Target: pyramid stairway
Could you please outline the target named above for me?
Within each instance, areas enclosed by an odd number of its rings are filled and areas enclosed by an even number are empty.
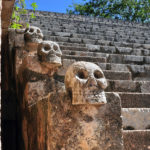
[[[63,82],[66,70],[70,64],[76,61],[86,61],[95,63],[101,67],[108,81],[108,87],[105,92],[118,92],[121,98],[122,108],[123,129],[124,149],[127,150],[150,150],[150,24],[138,24],[131,22],[127,22],[116,20],[100,18],[85,17],[81,16],[37,11],[36,14],[36,19],[32,20],[30,24],[40,27],[44,35],[44,40],[50,40],[55,41],[59,44],[63,54],[62,59],[63,64],[62,68],[60,68],[56,77],[59,81]]]

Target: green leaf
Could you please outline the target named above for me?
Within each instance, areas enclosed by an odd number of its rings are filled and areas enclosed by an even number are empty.
[[[14,23],[11,24],[11,28],[16,29],[21,29],[22,25],[20,24],[18,24],[14,22]]]
[[[36,17],[33,12],[30,17],[31,19],[35,19]]]
[[[29,26],[29,23],[26,23],[26,27],[29,28],[30,24]]]
[[[34,2],[31,4],[31,6],[35,12],[36,7],[37,8],[38,8],[37,4]]]
[[[18,8],[20,7],[16,6],[13,8],[17,11],[20,9]]]

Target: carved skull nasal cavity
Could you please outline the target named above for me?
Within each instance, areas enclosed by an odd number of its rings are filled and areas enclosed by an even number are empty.
[[[80,61],[82,62],[76,62],[71,65],[68,69],[65,76],[65,85],[67,93],[71,95],[72,97],[72,104],[103,104],[107,103],[106,100],[104,89],[106,89],[107,85],[107,82],[102,70],[101,71],[100,67],[93,63]]]
[[[61,65],[61,59],[62,53],[59,46],[56,42],[50,41],[44,41],[40,43],[38,47],[38,53],[37,51],[40,60],[42,63],[46,65],[47,64],[51,64],[49,63],[54,64],[56,65],[59,66]]]

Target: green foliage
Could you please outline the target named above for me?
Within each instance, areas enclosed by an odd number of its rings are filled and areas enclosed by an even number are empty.
[[[89,16],[96,16],[108,18],[114,18],[131,21],[144,22],[150,22],[150,0],[89,0],[87,3],[86,0],[83,0],[84,3],[80,4],[73,3],[73,5],[68,7],[67,12],[70,14],[77,14]]]
[[[27,14],[26,6],[25,1],[26,0],[16,0],[13,11],[11,21],[12,19],[11,23],[10,28],[19,29],[21,29],[23,27],[29,27],[29,23],[27,22],[23,24],[21,22],[21,15],[23,15]],[[32,2],[31,5],[32,8],[35,13],[36,8],[38,7],[36,3],[34,2]],[[30,19],[32,19],[36,18],[36,17],[33,12],[32,14],[31,12]]]

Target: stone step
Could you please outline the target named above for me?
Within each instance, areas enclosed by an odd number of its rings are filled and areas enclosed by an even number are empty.
[[[132,37],[132,38],[146,40],[146,39],[148,40],[149,39],[149,35],[147,35],[147,36],[142,33],[139,33],[138,31],[138,35],[134,34],[131,34],[131,32],[128,33],[124,31],[122,32],[114,30],[108,30],[108,29],[104,31],[104,29],[96,28],[96,31],[92,31],[94,30],[91,28],[87,30],[87,28],[85,31],[85,28],[78,28],[78,26],[76,27],[72,27],[72,29],[69,29],[61,26],[57,27],[58,29],[62,29],[61,30],[61,33],[60,30],[59,31],[58,33],[55,29],[56,29],[56,28],[56,26],[54,26],[54,31],[52,26],[52,28],[50,29],[48,30],[52,31],[53,34],[51,35],[60,36],[66,36],[70,37],[70,36],[74,37],[83,38],[87,37],[96,39],[102,37],[107,36],[105,37],[109,36],[114,37],[118,36],[119,38],[123,38],[127,37],[128,39]],[[68,34],[65,34],[66,33]]]
[[[129,48],[142,50],[149,51],[150,49],[150,44],[141,44],[133,43],[119,42],[115,42],[103,40],[98,40],[98,45],[101,46],[111,46],[118,47],[123,48],[121,47],[125,48]],[[73,47],[71,46],[76,47],[84,47],[84,48],[88,46],[85,44],[74,43],[64,42],[57,42],[60,46],[64,46]]]
[[[51,40],[57,42],[67,42],[71,43],[84,44],[90,44],[97,45],[102,44],[103,41],[109,41],[106,43],[116,43],[116,46],[118,46],[122,47],[123,44],[123,46],[125,45],[127,46],[128,44],[131,48],[133,47],[137,48],[138,47],[143,48],[150,49],[150,44],[146,43],[148,44],[144,44],[142,41],[142,43],[138,41],[137,42],[139,43],[135,43],[135,41],[125,42],[125,39],[123,39],[119,42],[115,42],[114,39],[112,42],[112,39],[106,39],[103,37],[102,37],[103,39],[99,40],[101,39],[93,40],[89,39],[75,38],[69,37],[53,36],[45,35],[44,38],[44,40]]]
[[[50,26],[44,27],[41,25],[35,23],[32,25],[38,26],[40,27],[45,35],[54,36],[70,37],[87,38],[87,37],[95,39],[108,39],[112,36],[115,41],[121,41],[122,37],[124,39],[140,39],[140,41],[149,41],[150,40],[150,36],[148,33],[146,36],[144,32],[140,33],[138,30],[138,34],[135,34],[135,32],[131,33],[131,31],[129,32],[124,30],[120,31],[113,29],[108,29],[104,31],[104,28],[97,28],[96,31],[92,31],[94,30],[90,28],[91,29],[79,28],[78,26],[76,27],[72,27],[72,29],[64,26],[59,26],[55,25],[50,27]],[[141,42],[142,45],[143,42]]]
[[[128,92],[143,93],[149,93],[150,86],[150,82],[148,81],[134,81],[130,80],[132,81],[128,80],[107,80],[108,82],[108,86],[106,90],[104,91],[111,92]]]
[[[147,37],[140,36],[136,36],[132,35],[132,36],[121,33],[121,34],[116,33],[114,34],[110,32],[109,34],[107,33],[103,33],[102,31],[102,33],[98,31],[94,32],[90,31],[85,31],[85,33],[81,33],[79,30],[79,33],[78,33],[74,31],[71,34],[70,30],[65,31],[67,30],[62,29],[61,32],[56,32],[51,29],[50,31],[52,31],[52,34],[48,36],[55,36],[66,37],[79,38],[86,39],[97,40],[102,39],[113,41],[122,41],[123,38],[123,41],[129,42],[129,43],[133,41],[135,43],[139,43],[144,44],[146,42],[150,41],[150,39]],[[87,34],[87,32],[91,32],[91,34]]]
[[[127,33],[131,35],[137,35],[141,34],[144,35],[148,35],[150,32],[147,30],[150,28],[141,28],[135,27],[131,28],[128,26],[124,27],[123,25],[121,26],[113,24],[108,24],[103,22],[99,24],[94,24],[89,22],[75,21],[60,19],[55,20],[50,18],[46,18],[45,21],[46,22],[41,22],[41,18],[39,17],[40,18],[36,18],[36,19],[31,21],[31,23],[35,23],[35,22],[42,25],[47,25],[45,26],[51,27],[56,26],[57,28],[62,27],[70,29],[76,28],[83,29],[91,29],[89,30],[93,31],[91,30],[96,31],[99,29],[103,30],[104,33],[107,33],[107,31],[115,31]],[[144,34],[143,30],[144,31],[146,31],[146,30],[148,31]]]
[[[121,115],[122,113],[123,129],[126,130],[143,130],[150,129],[150,108],[122,108],[122,110]]]
[[[135,130],[131,131],[127,130],[128,131],[123,131],[123,136],[124,146],[124,150],[150,150],[150,130]]]
[[[91,25],[98,26],[96,25],[103,26],[116,26],[120,28],[132,29],[136,29],[137,28],[143,30],[149,29],[148,25],[134,23],[132,22],[122,21],[113,19],[99,18],[89,17],[85,17],[78,15],[72,15],[62,14],[56,13],[58,14],[52,14],[48,12],[43,12],[45,13],[49,13],[47,14],[42,15],[41,13],[44,13],[42,12],[38,14],[37,15],[37,16],[35,20],[32,21],[38,20],[39,17],[40,21],[42,17],[42,20],[54,22],[58,22],[59,21],[65,23],[72,23],[89,26],[90,27]],[[88,21],[88,25],[87,23]]]
[[[136,49],[125,47],[108,46],[94,45],[90,44],[86,44],[86,45],[84,48],[83,46],[81,47],[77,46],[79,47],[71,46],[62,46],[60,45],[61,50],[63,50],[63,52],[67,54],[68,53],[72,55],[83,55],[83,56],[87,55],[94,56],[98,55],[99,51],[101,53],[118,54],[130,55],[141,56],[150,56],[150,50],[140,49]]]
[[[131,72],[132,74],[132,80],[146,80],[150,81],[150,65],[140,65],[124,64],[120,64],[108,63],[92,62],[94,63],[101,67],[102,70],[109,70],[119,72],[119,71],[126,72]],[[62,65],[63,63],[62,68],[61,66],[62,71],[69,67],[69,65],[70,65],[76,61],[75,59],[62,59]]]
[[[80,56],[76,56],[66,55],[62,55],[62,59],[73,59],[77,61],[84,61],[97,62],[102,62],[102,63],[106,62],[106,58],[104,57],[93,57],[95,58],[88,56],[82,56],[84,57]]]
[[[143,56],[127,55],[113,54],[99,53],[95,53],[98,55],[94,55],[94,52],[93,55],[95,56],[79,56],[81,55],[81,51],[80,53],[79,51],[77,55],[77,52],[73,52],[68,50],[68,51],[63,52],[63,58],[68,58],[68,59],[70,58],[71,59],[76,56],[84,59],[84,57],[89,57],[89,61],[93,59],[94,60],[96,58],[100,57],[104,57],[106,62],[109,63],[125,64],[138,64],[136,65],[150,64],[150,56]],[[86,54],[84,53],[82,53],[82,54]],[[98,62],[98,59],[97,60]]]
[[[117,35],[113,36],[108,35],[104,35],[100,33],[100,35],[92,35],[82,34],[78,34],[72,33],[74,34],[69,33],[67,33],[71,31],[63,32],[59,32],[59,34],[54,32],[54,30],[53,32],[52,30],[48,33],[45,32],[45,39],[49,39],[51,37],[56,38],[59,42],[60,37],[65,38],[63,37],[68,37],[69,41],[74,42],[75,40],[73,39],[78,39],[82,40],[82,43],[87,44],[96,44],[98,40],[102,40],[117,41],[115,42],[120,41],[130,43],[135,43],[146,44],[150,43],[150,39],[139,37],[133,37],[135,36],[130,37],[126,35],[119,35],[121,36]]]
[[[120,95],[121,99],[121,103],[123,108],[150,108],[150,93],[129,93],[119,92],[118,94]]]
[[[67,19],[69,20],[59,19],[55,20],[50,18],[49,23],[49,24],[54,25],[61,25],[65,27],[70,29],[74,27],[84,28],[87,29],[85,28],[90,29],[95,29],[95,30],[100,28],[107,29],[112,29],[116,30],[115,29],[123,31],[124,28],[125,31],[132,32],[137,31],[141,31],[142,33],[143,29],[145,31],[146,29],[150,29],[146,27],[146,28],[131,27],[122,25],[123,26],[120,26],[116,24],[105,23],[103,22],[94,24],[89,22],[90,21],[86,22],[78,21],[74,21]],[[149,32],[150,31],[146,32],[149,33]],[[115,27],[117,28],[112,28]],[[106,31],[105,29],[104,31]]]

